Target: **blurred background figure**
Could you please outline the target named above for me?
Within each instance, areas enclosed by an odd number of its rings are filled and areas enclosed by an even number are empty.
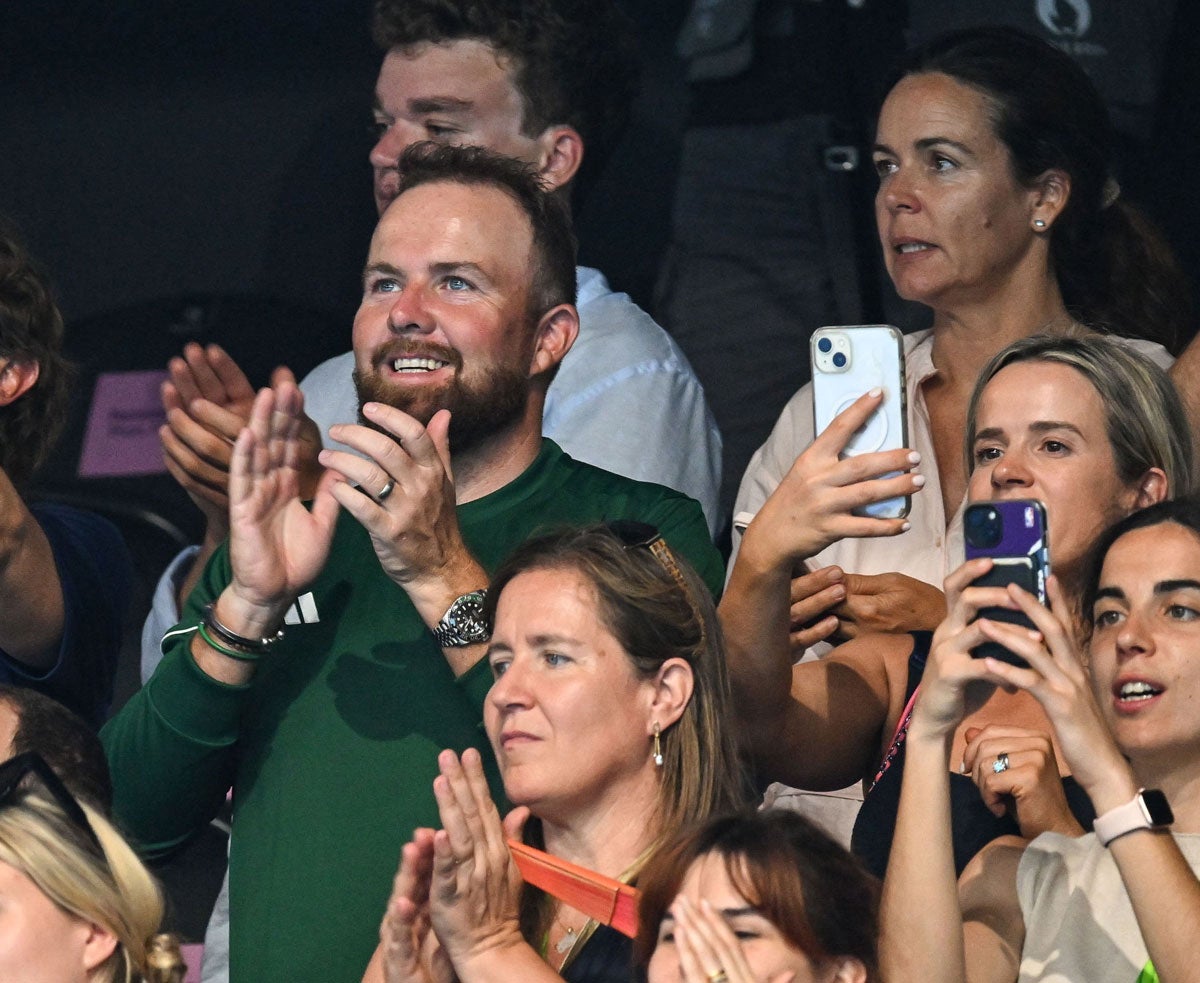
[[[72,371],[62,355],[63,323],[44,276],[10,228],[0,222],[0,681],[30,686],[63,702],[97,727],[108,712],[131,576],[128,551],[114,526],[94,514],[51,502],[27,502],[22,492],[58,436],[66,417]]]

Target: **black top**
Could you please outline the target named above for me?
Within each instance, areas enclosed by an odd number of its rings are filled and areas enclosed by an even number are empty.
[[[632,940],[609,926],[598,925],[581,950],[570,962],[561,974],[567,983],[635,983],[640,977],[635,974],[633,963]]]
[[[866,796],[853,828],[852,850],[876,876],[883,877],[888,861],[898,810],[905,755],[905,746],[902,740],[889,765]],[[1020,835],[1019,825],[1011,815],[995,816],[986,806],[974,781],[968,776],[952,772],[949,775],[951,799],[952,833],[956,873],[960,874],[970,859],[992,840],[1005,835]],[[930,632],[913,632],[913,650],[910,656],[906,700],[915,692],[923,674],[932,636]],[[1063,779],[1064,792],[1072,813],[1085,829],[1089,829],[1096,815],[1085,792],[1070,776]]]

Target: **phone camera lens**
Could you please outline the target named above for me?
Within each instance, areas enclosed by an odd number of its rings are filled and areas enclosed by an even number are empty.
[[[1003,537],[1003,525],[1001,516],[996,509],[989,507],[972,507],[966,511],[964,523],[964,532],[966,540],[974,547],[988,549],[998,545]]]
[[[830,339],[824,337],[818,340],[818,350],[822,353],[828,353],[832,348],[832,343]]]
[[[835,367],[842,368],[847,364],[847,358],[845,354],[838,352],[833,355],[832,360]]]

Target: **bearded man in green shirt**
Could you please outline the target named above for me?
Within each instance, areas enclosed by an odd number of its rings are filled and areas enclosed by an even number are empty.
[[[576,336],[574,245],[568,213],[525,166],[482,148],[412,147],[400,161],[401,192],[383,214],[372,240],[353,337],[362,424],[335,428],[335,439],[358,452],[322,450],[323,474],[310,506],[301,502],[298,466],[302,396],[290,382],[261,392],[232,452],[229,542],[213,557],[184,608],[182,623],[164,639],[164,658],[154,676],[103,732],[115,782],[115,813],[148,853],[169,852],[212,818],[231,784],[235,791],[230,861],[231,979],[325,981],[359,979],[374,947],[399,848],[417,826],[437,825],[431,786],[441,748],[489,750],[480,725],[482,701],[491,682],[484,657],[486,633],[474,614],[490,570],[533,530],[626,517],[653,524],[717,591],[723,570],[698,503],[660,486],[636,482],[572,460],[540,433],[546,386]]]

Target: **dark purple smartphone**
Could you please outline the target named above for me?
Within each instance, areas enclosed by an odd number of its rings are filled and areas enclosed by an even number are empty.
[[[1037,598],[1040,603],[1047,604],[1046,581],[1050,572],[1046,513],[1042,502],[1034,500],[1007,500],[969,505],[964,514],[965,555],[968,560],[986,556],[993,559],[993,569],[972,583],[977,586],[1006,586],[1013,582]],[[992,657],[1023,667],[1027,667],[1026,661],[997,643],[987,642],[971,650],[976,658]],[[990,620],[1016,624],[1032,629],[1033,625],[1023,613],[1005,608],[983,608],[978,615]]]

